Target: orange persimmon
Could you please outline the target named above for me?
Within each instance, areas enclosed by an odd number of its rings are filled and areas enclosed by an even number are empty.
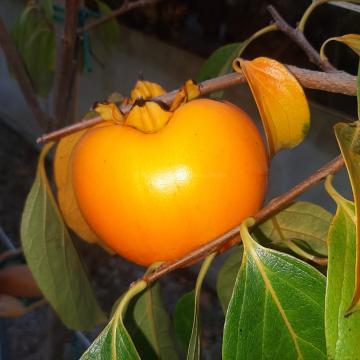
[[[232,104],[211,100],[201,99],[188,102],[175,111],[161,128],[152,133],[146,133],[129,125],[112,123],[88,130],[75,146],[72,156],[72,180],[77,201],[84,218],[91,228],[104,243],[126,259],[142,265],[174,259],[184,255],[226,231],[254,213],[261,207],[266,189],[268,172],[268,157],[258,130],[246,113]]]

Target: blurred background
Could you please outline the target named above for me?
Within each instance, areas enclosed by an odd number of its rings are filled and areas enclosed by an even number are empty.
[[[82,68],[76,84],[78,92],[75,115],[78,120],[97,101],[105,99],[115,91],[127,96],[139,77],[159,83],[168,90],[176,89],[187,79],[196,78],[206,58],[220,46],[244,40],[256,31],[270,23],[271,18],[266,8],[271,3],[293,27],[311,2],[307,0],[288,1],[282,0],[267,1],[257,0],[164,0],[155,4],[131,11],[118,18],[118,36],[108,43],[113,34],[107,28],[105,35],[94,29],[84,36],[89,37]],[[24,201],[33,181],[39,148],[34,141],[43,131],[37,124],[27,106],[16,82],[9,71],[4,55],[0,49],[0,227],[0,251],[4,251],[10,243],[16,248],[20,246],[19,227]],[[285,191],[338,154],[338,150],[332,129],[333,123],[356,119],[356,98],[349,96],[306,90],[311,106],[311,129],[308,139],[295,150],[282,152],[272,161],[269,189],[267,200]],[[69,332],[64,328],[48,306],[44,306],[18,319],[0,319],[0,360],[14,359],[77,359],[100,329],[87,334]],[[97,293],[106,311],[134,279],[142,275],[143,269],[111,256],[99,248],[78,242],[79,251],[83,254]],[[360,32],[360,6],[350,10],[335,4],[325,4],[314,11],[307,24],[305,34],[317,50],[328,37]],[[203,289],[202,304],[204,316],[203,337],[204,358],[221,358],[221,326],[223,315],[216,298],[214,286],[219,261],[210,271]],[[285,63],[316,70],[301,49],[280,32],[272,32],[253,42],[242,55],[249,60],[258,56],[268,56]],[[180,295],[194,287],[196,268],[187,268],[169,275],[162,281],[165,304],[171,311]],[[329,43],[326,52],[331,63],[339,69],[356,74],[358,59],[347,47],[337,43]],[[225,91],[225,98],[243,107],[260,125],[258,113],[247,84]],[[28,2],[21,0],[0,0],[0,16],[10,32]],[[303,196],[333,211],[334,206],[320,185]],[[335,183],[346,196],[350,195],[347,177],[344,171],[337,175]],[[49,112],[52,105],[51,92],[38,98],[44,111]],[[82,3],[82,8],[95,13],[99,12],[98,2],[89,0]],[[110,10],[119,8],[123,2],[119,0],[103,0]],[[41,45],[35,41],[31,46],[41,62]],[[61,14],[53,19],[55,28],[61,28]],[[54,6],[63,7],[62,1],[55,1]],[[83,23],[92,21],[90,14]]]

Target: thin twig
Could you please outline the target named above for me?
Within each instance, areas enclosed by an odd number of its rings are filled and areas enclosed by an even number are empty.
[[[338,156],[307,178],[287,192],[273,199],[272,201],[253,216],[257,224],[261,223],[287,206],[297,197],[327,177],[328,175],[333,174],[342,168],[344,164],[343,156]],[[175,260],[166,262],[159,267],[151,274],[143,276],[141,280],[151,283],[168,273],[174,270],[198,261],[204,258],[209,254],[217,251],[223,247],[228,241],[240,233],[240,226],[239,224],[222,235],[193,251],[187,254],[183,257]],[[242,241],[238,236],[233,243]]]
[[[314,48],[307,40],[302,32],[290,26],[272,5],[269,5],[267,8],[274,20],[277,25],[279,30],[283,32],[286,35],[304,51],[311,62],[316,65],[321,69],[326,72],[334,72],[339,71],[334,67],[326,60],[322,60],[319,55],[319,54]]]
[[[155,4],[161,1],[162,0],[139,0],[131,2],[127,1],[124,1],[123,5],[117,9],[111,12],[97,20],[95,20],[81,28],[76,31],[78,35],[86,31],[88,31],[110,20],[134,9],[146,6]]]
[[[46,130],[50,120],[46,113],[42,109],[35,94],[31,81],[24,67],[23,63],[19,54],[9,35],[3,22],[0,17],[0,45],[2,48],[6,58],[7,63],[12,69],[21,91],[26,101],[29,108],[40,127],[44,130]]]
[[[60,48],[58,51],[58,58],[56,67],[54,91],[54,108],[55,128],[66,122],[69,110],[69,98],[71,93],[71,82],[74,69],[76,66],[76,53],[75,49],[77,36],[76,32],[78,15],[79,0],[66,0],[65,5],[65,15],[64,28]]]
[[[314,89],[343,94],[352,96],[356,96],[356,77],[343,72],[327,73],[299,68],[291,65],[286,66],[304,87]],[[201,95],[205,95],[215,91],[222,90],[245,82],[246,81],[242,73],[233,73],[225,75],[205,81],[199,84],[200,91]],[[50,141],[57,140],[65,136],[87,128],[97,124],[102,121],[101,117],[96,117],[91,119],[78,122],[74,124],[57,130],[48,134],[43,135],[37,139],[37,143],[44,143]],[[178,90],[174,90],[161,96],[156,99],[164,102],[170,104]],[[130,110],[131,106],[121,106],[121,112],[126,113]]]

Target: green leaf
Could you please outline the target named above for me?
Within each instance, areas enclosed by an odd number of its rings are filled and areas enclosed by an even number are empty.
[[[22,53],[24,61],[35,91],[39,96],[46,97],[49,93],[52,87],[54,71],[55,51],[55,35],[52,29],[42,26],[37,26],[29,37],[26,44],[24,46]]]
[[[265,239],[280,248],[288,248],[296,250],[293,246],[293,244],[301,248],[299,254],[311,260],[311,254],[316,255],[327,256],[327,236],[332,217],[330,213],[318,205],[308,202],[301,201],[291,205],[257,227],[254,233],[258,239]],[[303,249],[306,253],[300,253]],[[310,256],[305,255],[310,252]]]
[[[194,359],[200,359],[200,326],[199,311],[201,287],[206,274],[212,262],[216,255],[216,252],[207,256],[202,265],[196,282],[195,291],[192,291],[184,295],[176,306],[174,317],[175,330],[183,345],[187,345],[187,360]],[[191,319],[190,321],[192,315],[192,323],[191,330],[190,332]]]
[[[195,302],[195,291],[193,290],[187,293],[186,293],[177,301],[174,312],[174,327],[175,333],[180,342],[183,349],[187,352],[188,346],[190,341],[193,323]]]
[[[236,246],[232,253],[228,257],[223,264],[218,273],[216,287],[218,296],[224,313],[226,313],[231,297],[233,290],[236,278],[241,264],[243,252],[242,246]]]
[[[360,59],[359,61],[358,69],[357,80],[357,104],[358,116],[359,121],[360,119]]]
[[[105,320],[105,316],[101,310],[94,295],[82,263],[61,217],[48,182],[44,166],[44,159],[52,144],[44,147],[40,155],[35,181],[28,195],[23,212],[21,224],[21,238],[23,250],[28,264],[40,288],[44,295],[66,326],[72,329],[90,329],[96,324]]]
[[[241,47],[242,43],[233,43],[221,47],[214,51],[202,66],[199,73],[197,77],[197,81],[202,81],[225,74],[232,71],[232,62]]]
[[[215,77],[219,76],[224,75],[231,72],[233,68],[232,64],[235,58],[240,57],[246,47],[256,39],[261,36],[269,32],[277,30],[276,24],[271,24],[254,33],[247,39],[240,43],[235,43],[226,45],[219,48],[213,52],[203,65],[197,78],[198,81],[203,81]],[[211,97],[216,98],[222,98],[224,91],[219,91],[212,94]]]
[[[41,0],[41,4],[48,18],[48,19],[52,19],[53,15],[53,0]]]
[[[55,57],[55,36],[54,29],[45,12],[39,6],[33,5],[29,5],[23,11],[19,19],[12,28],[11,35],[15,45],[18,50],[25,67],[28,73],[35,92],[39,95],[45,97],[50,93],[53,81]]]
[[[115,17],[102,25],[98,26],[95,30],[99,35],[102,41],[102,43],[108,47],[114,44],[119,41],[120,35],[120,27]],[[100,0],[96,0],[97,5],[99,10],[103,16],[109,14],[112,10],[107,4]]]
[[[144,359],[172,359],[176,360],[178,357],[174,349],[173,341],[170,335],[170,319],[162,303],[160,296],[160,285],[156,283],[140,294],[132,303],[126,313],[125,322],[131,337],[136,347],[139,351],[140,357]]]
[[[206,274],[212,262],[216,255],[216,252],[207,256],[202,264],[196,283],[195,290],[195,298],[193,322],[192,330],[187,354],[187,360],[200,359],[200,316],[200,297],[201,287]]]
[[[330,359],[356,359],[359,355],[360,323],[360,312],[356,312],[346,317],[346,313],[352,300],[355,283],[355,267],[356,239],[355,216],[355,208],[353,203],[341,197],[332,186],[328,177],[325,187],[331,196],[337,204],[337,210],[330,228],[328,239],[329,251],[329,260],[328,265],[325,314],[325,324],[328,355]]]
[[[244,245],[244,252],[242,264],[237,277],[234,289],[227,312],[225,321],[223,345],[223,360],[244,357],[249,360],[266,359],[310,359],[327,359],[325,345],[324,315],[325,277],[315,269],[307,264],[289,255],[265,248],[256,243],[249,234],[247,226],[254,225],[253,221],[247,220],[241,226],[241,235]]]
[[[140,360],[140,357],[131,338],[130,337],[124,325],[123,318],[127,307],[131,299],[145,289],[148,284],[144,281],[139,281],[130,287],[130,288],[122,297],[109,323],[82,356],[80,360]]]
[[[15,22],[13,27],[11,31],[15,45],[18,46],[21,44],[25,43],[26,39],[29,34],[29,31],[36,26],[36,23],[38,19],[38,8],[34,5],[27,5],[24,9],[20,15],[19,19]]]
[[[357,121],[353,123],[339,123],[334,126],[335,134],[348,171],[349,176],[355,202],[355,212],[357,220],[356,223],[356,247],[355,252],[356,256],[355,277],[355,286],[352,301],[350,305],[349,311],[360,310],[360,215],[359,217],[360,211],[360,122]]]

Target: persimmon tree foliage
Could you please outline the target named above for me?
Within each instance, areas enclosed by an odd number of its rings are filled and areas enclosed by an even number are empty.
[[[358,218],[360,199],[360,65],[357,79],[334,68],[324,54],[328,41],[338,41],[350,47],[356,56],[360,55],[360,35],[348,34],[325,41],[319,52],[312,48],[302,32],[313,9],[327,1],[317,0],[312,3],[300,20],[297,28],[293,28],[270,6],[274,23],[260,30],[243,43],[227,45],[215,51],[204,63],[196,82],[189,80],[178,90],[168,93],[157,84],[139,80],[128,99],[113,93],[106,102],[97,103],[84,121],[43,136],[38,141],[46,142],[40,154],[35,181],[26,201],[21,224],[22,247],[29,267],[42,293],[67,327],[86,331],[101,323],[102,331],[80,359],[175,359],[185,355],[187,359],[199,359],[201,355],[201,287],[207,272],[218,253],[232,246],[233,250],[218,272],[216,287],[219,301],[226,317],[223,326],[222,353],[223,359],[357,359],[360,339],[360,226]],[[339,146],[340,156],[287,192],[251,214],[245,214],[233,228],[224,228],[217,238],[210,237],[181,257],[156,260],[116,303],[111,314],[104,314],[98,303],[80,257],[73,244],[69,228],[85,241],[121,252],[100,234],[107,234],[94,221],[93,211],[107,214],[109,208],[92,209],[91,213],[82,208],[86,204],[79,195],[79,186],[86,186],[77,173],[77,183],[73,181],[78,160],[90,162],[84,168],[91,168],[91,159],[84,157],[82,145],[97,132],[117,127],[131,127],[147,133],[148,138],[164,130],[179,113],[199,101],[209,106],[215,100],[197,100],[205,95],[223,97],[225,88],[247,81],[256,102],[267,139],[267,159],[271,168],[271,160],[280,151],[293,148],[303,141],[311,129],[309,108],[302,86],[358,96],[358,120],[334,125],[334,134]],[[245,61],[242,56],[245,49],[251,42],[269,31],[282,31],[293,39],[324,72],[319,73],[284,65],[273,59],[262,57]],[[173,313],[169,314],[163,305],[158,280],[165,274],[198,261],[202,262],[193,290],[179,298]],[[334,215],[312,202],[294,201],[295,197],[326,178],[325,189],[338,207]],[[332,177],[345,163],[353,191],[353,200],[345,199],[332,184]],[[44,165],[46,155],[55,146],[54,175],[57,192],[53,194]],[[214,194],[209,190],[207,194],[201,193],[201,200],[210,203]],[[141,215],[150,223],[153,213]],[[186,219],[178,218],[179,229]],[[164,175],[168,182],[178,178]],[[101,181],[88,176],[86,181]],[[111,197],[111,189],[107,189],[107,198]],[[91,157],[99,156],[95,149]],[[138,217],[138,223],[146,220]]]

